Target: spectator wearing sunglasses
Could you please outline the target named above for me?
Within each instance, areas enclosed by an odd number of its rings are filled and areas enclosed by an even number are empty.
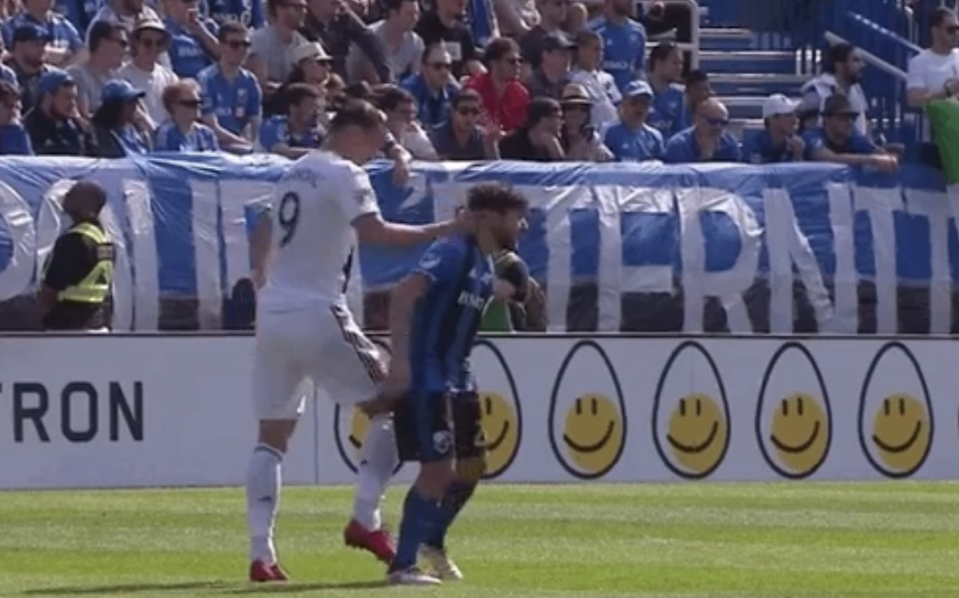
[[[920,110],[930,101],[959,97],[959,50],[956,46],[959,42],[959,21],[955,12],[945,7],[940,7],[931,11],[929,22],[932,44],[910,60],[908,66],[906,88],[908,106]],[[930,131],[927,120],[924,124],[920,149],[920,158],[924,164],[937,168],[941,167],[941,160]]]
[[[898,160],[896,156],[887,152],[875,144],[855,128],[855,122],[859,115],[853,108],[846,95],[836,94],[826,99],[822,112],[822,126],[808,131],[803,135],[806,148],[806,158],[813,161],[834,163],[852,166],[871,166],[888,173],[898,170]]]
[[[120,25],[100,20],[91,26],[88,38],[88,58],[81,63],[70,67],[66,70],[77,83],[79,112],[83,118],[88,120],[92,114],[100,105],[101,90],[107,81],[116,78],[117,69],[121,67],[129,45],[126,30]]]
[[[483,100],[484,124],[488,126],[497,126],[506,133],[516,130],[523,125],[530,100],[529,92],[519,80],[522,64],[519,48],[514,40],[507,38],[496,38],[491,41],[485,50],[484,59],[488,72],[473,75],[466,83],[464,87],[476,90]]]
[[[620,121],[608,128],[604,136],[604,143],[612,153],[616,161],[625,162],[638,162],[663,159],[665,151],[662,133],[647,123],[651,108],[654,94],[650,85],[644,81],[639,80],[629,83],[623,90],[623,100],[619,108]]]
[[[315,87],[301,83],[290,86],[286,93],[288,113],[271,117],[265,121],[260,130],[257,149],[266,152],[275,153],[294,160],[299,158],[320,146],[325,135],[318,123],[320,107],[321,93]]]
[[[606,162],[612,160],[613,156],[609,149],[605,146],[596,129],[590,122],[591,102],[587,92],[583,86],[576,84],[568,84],[564,90],[561,98],[564,120],[561,141],[568,161],[594,162]]]
[[[211,64],[220,53],[219,44],[216,36],[217,26],[213,20],[202,17],[198,7],[198,0],[165,0],[166,16],[164,24],[171,37],[168,53],[173,71],[181,78],[195,78],[199,72]]]
[[[220,150],[214,131],[200,122],[202,104],[199,93],[199,86],[193,79],[185,79],[165,89],[162,100],[170,118],[162,123],[154,133],[153,150],[160,152],[215,152]]]
[[[458,93],[459,87],[450,76],[452,61],[449,53],[443,45],[436,44],[426,49],[422,56],[422,63],[419,73],[407,78],[401,83],[401,87],[408,91],[415,98],[418,108],[418,120],[428,129],[439,126],[449,119],[452,98]]]
[[[456,94],[451,101],[451,111],[448,121],[431,131],[431,141],[441,160],[464,161],[495,160],[499,158],[497,144],[499,140],[498,129],[483,129],[478,125],[482,110],[482,100],[476,91],[467,89]]]
[[[20,118],[21,107],[18,88],[6,81],[0,81],[0,155],[33,155],[32,145],[28,134]]]
[[[144,92],[143,106],[151,131],[169,116],[163,106],[162,95],[165,89],[180,79],[168,68],[159,63],[159,57],[169,48],[170,36],[160,20],[143,19],[136,24],[132,36],[131,52],[132,60],[117,71],[117,77],[126,80],[135,88]]]
[[[709,98],[696,105],[692,127],[687,128],[674,136],[667,142],[664,159],[666,163],[727,162],[741,162],[740,142],[727,129],[729,118],[727,109],[717,98]]]
[[[226,23],[219,28],[218,37],[221,52],[219,61],[199,73],[197,79],[201,92],[203,122],[213,130],[222,149],[239,153],[249,151],[258,135],[262,119],[262,95],[260,86],[255,75],[242,66],[247,58],[251,43],[247,29],[239,23]]]

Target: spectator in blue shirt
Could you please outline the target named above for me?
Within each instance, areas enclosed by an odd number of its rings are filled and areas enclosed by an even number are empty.
[[[145,118],[140,111],[140,102],[146,96],[145,92],[134,88],[128,81],[115,79],[106,83],[101,93],[101,106],[94,112],[91,122],[93,126],[99,158],[119,158],[131,155],[145,154],[151,151],[150,132],[144,129]]]
[[[618,161],[636,162],[662,159],[665,152],[663,137],[660,132],[645,122],[650,113],[653,96],[653,90],[646,81],[633,81],[623,89],[623,101],[620,107],[620,122],[608,128],[604,137],[604,143]]]
[[[797,110],[801,102],[792,100],[781,94],[773,94],[766,99],[761,110],[764,122],[764,130],[757,134],[745,136],[743,146],[743,156],[745,161],[755,164],[790,162],[803,160],[805,145],[796,130],[798,121]]]
[[[418,108],[418,120],[428,129],[441,125],[449,119],[452,98],[458,93],[459,87],[450,77],[452,62],[451,56],[442,44],[433,44],[423,52],[420,73],[408,77],[400,85],[415,97]]]
[[[432,130],[430,135],[431,141],[440,159],[455,161],[497,160],[499,156],[497,146],[499,129],[493,128],[483,129],[478,125],[482,111],[482,99],[475,90],[467,89],[456,93],[451,100],[452,109],[448,121]]]
[[[804,134],[807,159],[820,162],[828,162],[856,166],[871,166],[888,173],[895,172],[898,168],[898,158],[877,146],[854,127],[859,114],[852,107],[846,95],[834,94],[825,100],[822,112],[822,126],[808,131]]]
[[[4,81],[9,83],[19,90],[19,86],[16,73],[9,67],[4,64],[0,64],[0,81]]]
[[[250,39],[248,31],[241,24],[232,22],[221,25],[218,35],[221,53],[219,62],[200,72],[197,78],[201,91],[203,121],[215,132],[219,144],[224,150],[242,153],[250,151],[259,134],[259,130],[262,119],[262,92],[255,75],[242,66],[250,50]]]
[[[206,15],[211,18],[220,26],[230,22],[239,24],[246,28],[257,30],[264,25],[264,4],[262,0],[206,0]]]
[[[32,145],[28,134],[20,119],[20,105],[19,92],[15,86],[3,80],[0,84],[0,155],[33,155]]]
[[[216,36],[218,27],[215,21],[201,17],[196,0],[167,0],[165,4],[166,12],[165,27],[170,36],[168,52],[172,69],[176,75],[182,78],[195,78],[200,71],[210,65],[219,54],[219,44]]]
[[[8,47],[12,46],[13,34],[16,29],[26,26],[35,26],[43,29],[47,32],[48,40],[45,49],[44,61],[54,66],[62,66],[71,60],[84,46],[83,41],[76,27],[63,16],[51,10],[52,4],[50,0],[23,0],[22,9],[5,23],[1,30],[4,44]]]
[[[287,92],[287,114],[270,117],[261,127],[257,146],[259,150],[277,154],[293,159],[297,159],[320,146],[325,136],[318,123],[321,94],[315,87],[301,83],[291,85]]]
[[[15,75],[20,92],[22,105],[25,112],[31,110],[38,99],[37,85],[42,75],[51,69],[43,61],[46,44],[50,39],[46,28],[36,25],[24,25],[16,29],[13,33],[10,48],[11,59],[9,64]]]
[[[74,25],[79,32],[85,32],[90,24],[99,7],[100,2],[97,0],[55,0],[55,10],[66,18],[70,23]]]
[[[649,82],[654,92],[653,105],[647,123],[661,132],[664,138],[668,139],[688,126],[683,87],[678,84],[682,81],[683,55],[677,45],[671,42],[663,42],[654,47],[650,54],[650,73]]]
[[[642,77],[645,57],[646,31],[642,24],[630,18],[633,11],[633,0],[604,0],[603,15],[589,23],[589,27],[603,38],[603,58],[602,69],[613,76],[620,90],[623,90],[630,81]]]
[[[685,78],[684,101],[684,119],[687,127],[692,125],[694,120],[695,108],[700,102],[714,95],[709,78],[707,73],[701,70],[693,70],[688,73]]]
[[[729,123],[728,110],[717,98],[709,98],[697,104],[694,119],[694,125],[673,136],[667,143],[664,162],[670,163],[725,162],[741,162],[741,153],[738,140],[726,130]]]
[[[199,122],[201,103],[198,84],[193,79],[186,79],[165,88],[162,99],[164,106],[171,117],[162,123],[154,133],[153,150],[160,152],[215,152],[220,150],[213,130]]]

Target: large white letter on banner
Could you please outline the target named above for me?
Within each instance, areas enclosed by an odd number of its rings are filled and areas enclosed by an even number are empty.
[[[685,302],[684,319],[684,331],[689,332],[703,332],[704,301],[705,297],[718,297],[726,312],[729,329],[734,332],[753,332],[742,295],[755,281],[762,238],[762,230],[753,212],[742,198],[728,191],[710,188],[677,189],[677,202],[679,207],[683,269],[682,277]],[[705,242],[699,218],[700,211],[722,212],[727,215],[739,230],[741,243],[740,254],[732,268],[724,272],[706,273],[705,268]]]
[[[198,322],[200,330],[220,329],[222,320],[222,291],[219,231],[217,221],[219,206],[218,185],[216,181],[190,180],[190,186],[192,193],[192,218],[196,273],[197,305]]]
[[[160,306],[159,275],[159,262],[157,252],[156,236],[152,206],[152,194],[146,181],[134,179],[124,179],[122,183],[123,203],[126,207],[132,242],[133,268],[135,275],[134,289],[135,305],[134,315],[135,319],[134,326],[135,330],[154,330],[158,326]]]
[[[931,265],[931,279],[929,289],[930,334],[948,334],[951,326],[951,297],[952,285],[948,246],[949,220],[952,214],[950,206],[944,201],[941,193],[915,189],[905,189],[906,210],[911,214],[924,215],[929,221]]]
[[[853,186],[852,190],[857,211],[867,211],[871,224],[873,252],[875,263],[876,315],[878,333],[896,333],[898,328],[897,309],[898,305],[896,259],[896,238],[894,220],[894,212],[903,210],[902,192],[900,188],[882,189]]]
[[[0,180],[0,215],[6,223],[10,234],[11,246],[11,255],[7,266],[0,274],[0,300],[11,299],[28,291],[34,275],[36,250],[36,234],[35,223],[29,206],[15,190]]]

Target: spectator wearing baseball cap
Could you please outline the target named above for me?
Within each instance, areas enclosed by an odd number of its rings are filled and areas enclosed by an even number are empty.
[[[38,98],[37,85],[40,78],[50,67],[44,64],[45,47],[50,38],[46,28],[33,24],[17,27],[11,37],[10,51],[11,57],[9,64],[15,75],[20,89],[22,106],[25,112],[33,108]]]
[[[156,125],[169,117],[163,105],[162,96],[165,89],[179,81],[178,77],[168,68],[159,63],[159,58],[169,47],[170,35],[161,21],[147,18],[139,20],[134,27],[131,39],[131,61],[118,70],[117,77],[129,81],[134,88],[144,92],[143,108],[150,123],[150,130],[155,129]]]
[[[661,132],[646,123],[650,112],[654,93],[647,81],[637,80],[629,83],[622,90],[623,100],[620,106],[620,121],[608,128],[604,136],[604,143],[612,153],[616,161],[627,162],[638,162],[663,159],[665,151],[664,142]]]
[[[0,81],[0,155],[33,155],[32,145],[28,134],[20,119],[20,102],[18,88],[6,81]]]
[[[106,83],[101,94],[101,104],[92,117],[92,123],[99,152],[98,156],[102,158],[115,158],[148,153],[151,149],[150,139],[152,131],[149,130],[144,118],[139,113],[141,101],[145,96],[144,91],[137,89],[126,80],[115,79]]]
[[[106,82],[117,77],[116,73],[122,64],[128,47],[127,31],[120,25],[104,21],[99,21],[90,26],[88,40],[88,58],[81,63],[71,66],[66,70],[77,83],[79,97],[78,103],[80,115],[87,120],[100,105],[101,91]]]
[[[576,46],[562,31],[545,35],[540,39],[541,54],[538,67],[534,68],[527,79],[525,84],[530,93],[531,97],[550,97],[558,100],[562,97],[562,92],[569,80],[572,51]]]
[[[518,45],[510,38],[496,38],[491,41],[485,50],[484,59],[488,71],[474,75],[467,81],[464,87],[476,90],[483,100],[484,116],[489,125],[499,126],[506,133],[517,129],[523,124],[530,98],[529,92],[519,80],[522,64]]]
[[[562,93],[561,102],[564,118],[563,132],[561,139],[567,160],[571,161],[594,162],[606,162],[612,160],[613,156],[609,149],[605,146],[596,128],[590,122],[591,101],[585,88],[577,84],[568,84]]]
[[[27,114],[24,124],[29,134],[36,155],[77,156],[89,156],[94,154],[93,141],[78,118],[77,107],[77,90],[76,83],[67,72],[59,69],[51,69],[40,77],[37,86],[38,101],[36,107]]]
[[[762,108],[762,114],[764,122],[764,130],[755,134],[744,135],[743,156],[746,161],[755,164],[802,161],[805,147],[801,137],[795,132],[798,120],[797,111],[801,102],[792,100],[781,94],[773,94],[764,101]]]
[[[860,115],[844,94],[834,94],[825,100],[822,110],[822,126],[807,131],[804,135],[807,159],[819,162],[826,162],[856,166],[871,166],[888,173],[898,170],[898,160],[896,156],[888,153],[870,140],[856,129],[855,124]]]
[[[664,162],[678,164],[709,162],[740,162],[742,156],[738,139],[727,131],[729,120],[728,110],[718,99],[710,97],[696,104],[693,125],[672,137],[667,143]]]
[[[564,160],[565,156],[560,139],[563,120],[562,108],[557,100],[540,97],[530,101],[527,109],[526,120],[521,127],[506,135],[499,143],[499,154],[503,160],[519,160],[547,162]]]
[[[9,19],[0,30],[5,45],[12,46],[12,40],[15,30],[24,26],[34,26],[44,29],[49,38],[46,47],[46,61],[55,66],[60,66],[65,64],[73,58],[83,47],[81,36],[74,25],[64,17],[50,9],[51,4],[49,0],[22,0],[22,10]]]

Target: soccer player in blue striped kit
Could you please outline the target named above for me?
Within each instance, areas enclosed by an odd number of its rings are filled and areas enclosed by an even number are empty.
[[[396,555],[388,571],[389,582],[404,585],[438,585],[443,580],[463,579],[459,569],[446,555],[445,534],[472,495],[485,469],[486,441],[481,425],[481,408],[468,359],[484,310],[493,293],[495,277],[491,256],[507,245],[513,246],[526,225],[527,199],[501,184],[478,184],[468,191],[466,208],[473,223],[473,232],[433,242],[409,277],[399,284],[392,298],[390,320],[393,354],[385,391],[399,398],[394,410],[394,427],[399,459],[420,463],[420,471],[405,500]],[[417,568],[417,556],[422,556],[434,570],[428,574]]]

